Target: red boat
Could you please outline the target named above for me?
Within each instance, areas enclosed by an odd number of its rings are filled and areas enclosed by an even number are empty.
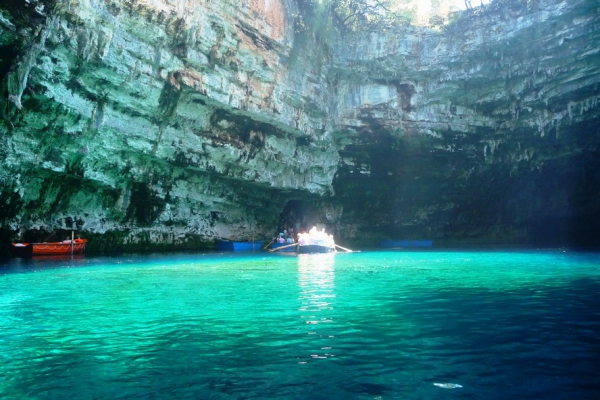
[[[30,243],[11,243],[11,253],[18,256],[55,255],[83,254],[87,240],[85,239],[74,239],[73,241],[67,240],[60,242]]]

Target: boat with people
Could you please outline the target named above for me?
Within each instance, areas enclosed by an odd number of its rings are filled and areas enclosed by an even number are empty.
[[[271,247],[269,251],[290,252],[295,252],[297,245],[294,239],[293,229],[285,229],[274,237],[264,248],[265,249]]]
[[[315,227],[312,227],[308,233],[300,233],[298,236],[298,243],[297,250],[298,254],[323,253],[327,253],[336,252],[336,246],[332,235],[328,235],[323,229],[319,230]]]
[[[75,239],[71,240],[66,240],[59,242],[28,243],[24,242],[11,243],[10,250],[11,254],[18,256],[56,255],[82,254],[84,252],[87,241],[86,239]]]
[[[270,246],[272,247],[269,251],[273,252],[277,251],[281,252],[285,251],[290,252],[294,251],[298,254],[329,253],[335,253],[337,248],[346,252],[355,252],[352,250],[335,244],[333,236],[326,233],[324,228],[319,228],[313,227],[307,232],[302,232],[297,235],[298,239],[295,243],[292,238],[292,242],[281,240],[283,233],[279,234],[279,237],[274,238],[265,248],[265,249]]]

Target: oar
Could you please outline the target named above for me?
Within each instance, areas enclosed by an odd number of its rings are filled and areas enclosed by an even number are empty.
[[[285,246],[279,247],[272,249],[268,250],[271,252],[277,251],[280,250],[294,246],[298,245],[295,243],[292,244],[290,244]]]
[[[273,239],[262,249],[266,249],[273,243],[274,239]]]
[[[335,243],[335,247],[337,247],[345,251],[350,252],[354,252],[354,251],[343,247],[336,244]]]

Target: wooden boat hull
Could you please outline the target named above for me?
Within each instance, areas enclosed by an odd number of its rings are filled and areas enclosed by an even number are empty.
[[[217,251],[240,251],[257,250],[261,250],[264,241],[259,241],[240,242],[234,241],[217,241]]]
[[[11,243],[10,249],[12,254],[18,256],[56,255],[82,254],[84,252],[87,241],[86,239],[76,239],[72,244],[69,242],[58,242],[36,243]]]
[[[69,243],[63,243],[59,242],[57,243],[52,242],[48,243],[37,243],[33,245],[33,255],[61,255],[76,254],[80,254],[84,252],[87,241],[88,240],[82,239],[79,241],[76,240],[73,244]]]
[[[300,254],[321,253],[330,253],[335,251],[335,249],[336,248],[323,245],[309,244],[307,245],[299,245],[298,248],[298,253]]]

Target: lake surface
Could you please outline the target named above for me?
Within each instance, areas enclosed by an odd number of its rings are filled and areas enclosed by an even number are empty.
[[[173,254],[3,260],[0,267],[0,398],[5,399],[353,399],[600,399],[600,253],[553,250],[495,252],[390,251],[291,256],[269,253]],[[434,383],[461,385],[452,390]]]

